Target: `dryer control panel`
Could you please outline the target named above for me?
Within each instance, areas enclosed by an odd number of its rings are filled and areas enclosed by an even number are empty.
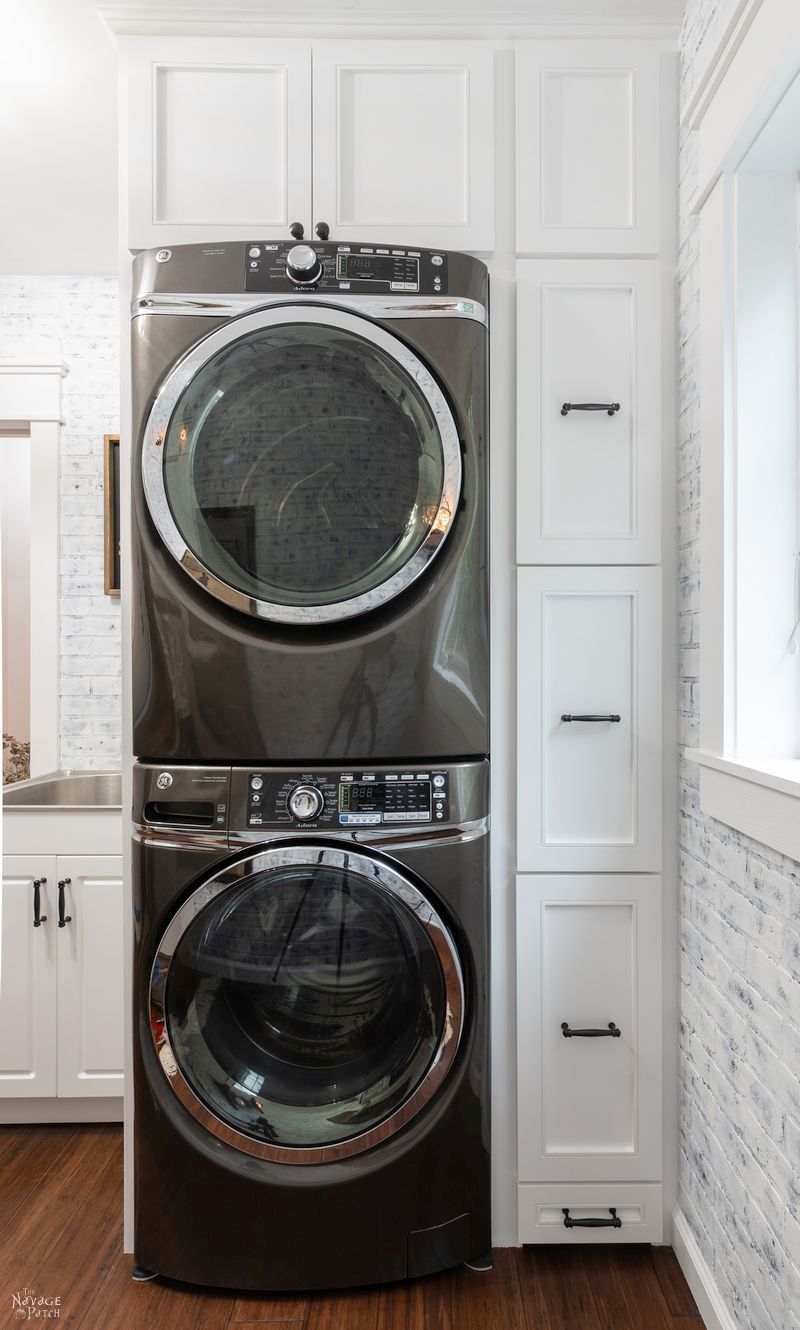
[[[245,290],[249,292],[319,291],[398,295],[446,295],[448,291],[448,258],[446,252],[373,245],[352,245],[315,241],[311,244],[300,241],[280,242],[252,241],[245,246]]]
[[[433,768],[419,769],[382,768],[318,771],[255,770],[246,773],[247,829],[326,828],[351,829],[382,826],[394,828],[448,821],[450,816],[449,777],[447,769]],[[234,781],[241,780],[245,773],[234,772]]]

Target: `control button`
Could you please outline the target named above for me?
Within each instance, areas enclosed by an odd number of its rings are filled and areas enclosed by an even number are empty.
[[[322,272],[322,264],[317,253],[311,246],[305,245],[292,246],[287,256],[286,265],[287,277],[296,283],[303,285],[316,283]]]
[[[438,774],[434,776],[433,781],[434,786],[438,788],[442,788],[445,783],[445,778],[442,774]]]
[[[386,248],[377,248],[376,251],[377,254],[381,254],[388,255],[390,251]]]
[[[433,265],[438,267],[442,265],[444,261],[442,256],[438,254],[431,255],[431,262]]]
[[[288,802],[289,810],[295,818],[305,821],[315,818],[323,808],[323,798],[320,792],[316,787],[308,785],[299,785],[293,791]]]
[[[263,785],[263,778],[258,775],[252,775],[250,782],[251,789],[256,790],[262,789]]]
[[[406,285],[404,282],[392,281],[390,283],[390,290],[395,291],[405,291]]]
[[[444,815],[445,814],[441,811],[437,811],[436,814],[436,818],[439,819],[443,819]]]
[[[345,825],[373,825],[380,824],[381,820],[381,813],[372,814],[354,813],[341,813],[339,816],[339,823]]]
[[[262,795],[258,794],[251,794],[251,804],[260,804]]]
[[[259,257],[261,252],[259,246],[254,246],[249,249],[248,253],[251,259],[255,259]]]

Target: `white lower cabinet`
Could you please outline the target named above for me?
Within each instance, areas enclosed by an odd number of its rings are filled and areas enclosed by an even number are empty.
[[[661,1185],[602,1184],[520,1184],[518,1201],[519,1235],[521,1243],[589,1243],[661,1243],[663,1236],[663,1201]]]
[[[568,1241],[587,1232],[607,1235],[602,1240],[648,1241],[661,1208],[654,1206],[650,1186],[631,1189],[632,1182],[657,1185],[662,1175],[662,1118],[660,934],[661,902],[660,879],[654,875],[521,875],[517,881],[518,1135],[521,1241]],[[651,1211],[624,1217],[621,1197],[650,1197]],[[571,1216],[572,1224],[562,1212],[575,1188],[575,1204],[599,1207],[598,1214]],[[582,1226],[581,1219],[612,1221],[608,1228]],[[612,1207],[622,1225],[613,1224]],[[555,1224],[553,1205],[561,1217]]]
[[[4,858],[0,921],[2,944],[0,952],[0,1098],[116,1098],[123,1093],[124,1037],[122,862],[120,856],[11,856]]]

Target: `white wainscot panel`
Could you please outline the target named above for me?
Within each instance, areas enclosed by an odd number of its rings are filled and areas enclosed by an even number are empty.
[[[518,866],[521,871],[657,871],[660,867],[661,571],[656,568],[520,568],[518,575]]]
[[[656,563],[660,556],[660,274],[657,262],[610,260],[522,260],[518,265],[518,511],[518,562],[523,563]],[[586,405],[607,405],[608,410],[575,410]]]
[[[330,42],[314,44],[314,221],[327,221],[336,240],[381,240],[482,251],[493,249],[494,209],[494,156],[491,45],[480,42]]]
[[[193,241],[262,238],[263,232],[283,232],[294,219],[309,224],[311,212],[311,60],[309,42],[191,38],[133,38],[128,40],[129,132],[129,247],[134,248]]]
[[[517,247],[519,253],[657,253],[659,249],[659,52],[654,43],[629,41],[576,41],[522,41],[517,47]]]
[[[519,876],[517,880],[518,1080],[519,1177],[521,1181],[658,1180],[661,1174],[660,879],[656,876]]]

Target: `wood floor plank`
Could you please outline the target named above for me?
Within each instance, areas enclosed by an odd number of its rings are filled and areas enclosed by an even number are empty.
[[[493,1254],[494,1265],[491,1271],[481,1272],[462,1267],[452,1272],[449,1279],[451,1310],[451,1322],[453,1330],[483,1330],[496,1324],[506,1330],[525,1330],[526,1322],[515,1252],[511,1249],[496,1249]]]
[[[625,1258],[620,1259],[621,1253],[616,1249],[610,1259],[608,1247],[599,1245],[580,1246],[581,1261],[591,1288],[598,1315],[598,1325],[604,1329],[612,1327],[616,1330],[635,1330],[626,1301],[624,1286]],[[665,1330],[665,1323],[658,1319],[650,1330]]]
[[[695,1301],[672,1248],[666,1247],[653,1247],[650,1252],[651,1260],[672,1318],[686,1318],[700,1320],[700,1315]]]
[[[533,1246],[519,1249],[517,1263],[528,1330],[598,1330],[598,1313],[591,1286],[581,1259],[580,1247],[556,1246]]]
[[[130,1256],[117,1251],[105,1278],[98,1283],[93,1297],[87,1302],[74,1330],[134,1330],[155,1330],[163,1324],[157,1319],[159,1306],[164,1293],[163,1286],[157,1281],[137,1284],[132,1281],[131,1274],[132,1263]]]
[[[231,1325],[258,1323],[303,1323],[307,1318],[310,1306],[310,1300],[307,1296],[279,1295],[266,1296],[256,1293],[240,1293],[237,1297],[231,1319]]]
[[[305,1324],[305,1330],[377,1330],[377,1321],[381,1290],[375,1289],[360,1290],[314,1295],[312,1299],[308,1317]]]
[[[298,1320],[286,1321],[273,1321],[267,1322],[272,1330],[297,1330]],[[261,1321],[239,1322],[236,1324],[243,1330],[263,1330],[265,1323],[262,1319]],[[228,1323],[233,1325],[233,1322]]]
[[[62,1164],[68,1164],[68,1152],[78,1129],[71,1126],[31,1126],[15,1138],[4,1154],[0,1166],[1,1185],[0,1190],[0,1247],[4,1232],[22,1206],[26,1206],[37,1189],[44,1182],[51,1188]]]
[[[0,1259],[0,1287],[15,1286],[38,1270],[49,1268],[47,1259],[73,1224],[79,1231],[82,1208],[90,1204],[92,1190],[99,1173],[103,1171],[118,1150],[118,1132],[110,1133],[99,1127],[94,1126],[76,1134],[67,1156],[53,1178],[44,1176],[28,1202],[14,1217],[5,1232]]]
[[[449,1274],[444,1273],[410,1281],[385,1285],[380,1289],[377,1322],[377,1330],[450,1330]]]
[[[651,1249],[646,1246],[633,1245],[617,1249],[622,1273],[622,1286],[633,1330],[669,1330],[674,1330],[674,1325],[669,1308],[662,1292],[651,1258]]]

